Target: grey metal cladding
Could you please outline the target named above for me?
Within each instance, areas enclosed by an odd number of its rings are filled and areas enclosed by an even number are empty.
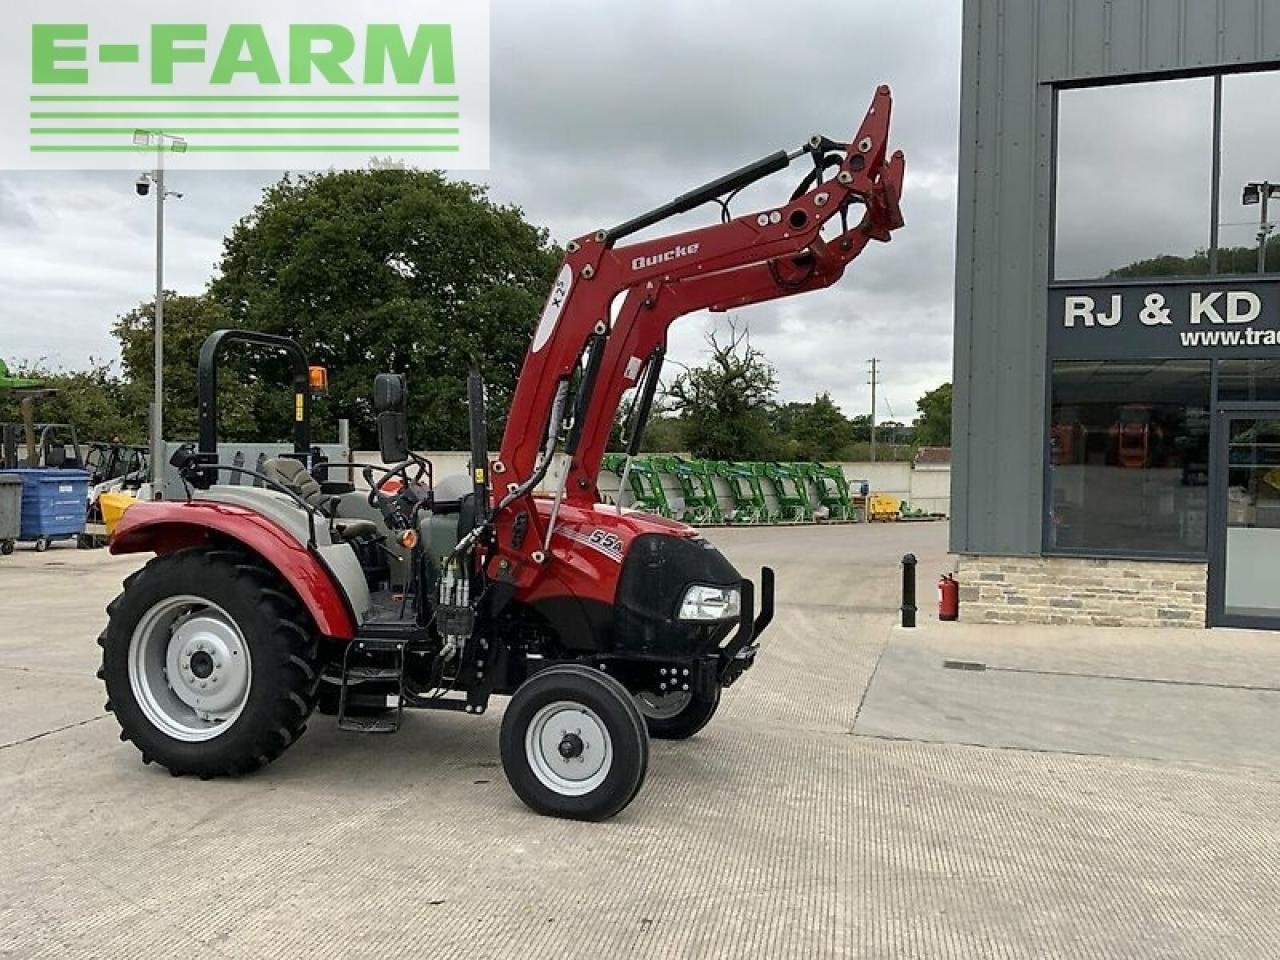
[[[1056,83],[1137,74],[1192,70],[1264,62],[1280,58],[1280,9],[1273,0],[1006,0],[1000,8],[1037,7],[1040,11],[1040,28],[1035,36],[1040,53],[1039,81]]]
[[[956,280],[954,459],[952,477],[952,550],[964,553],[1039,554],[1042,530],[1047,282],[1049,269],[1054,84],[1213,69],[1280,60],[1280,0],[964,0]]]

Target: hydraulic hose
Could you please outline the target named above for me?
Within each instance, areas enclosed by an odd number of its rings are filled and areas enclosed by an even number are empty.
[[[543,450],[538,463],[530,477],[507,495],[500,501],[494,512],[499,513],[511,504],[534,489],[544,478],[554,458],[556,442],[563,419],[568,393],[568,379],[562,379],[559,385],[554,399]]]

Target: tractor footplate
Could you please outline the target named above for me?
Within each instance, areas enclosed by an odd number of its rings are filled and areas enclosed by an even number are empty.
[[[358,638],[348,645],[343,658],[338,717],[339,730],[363,733],[394,733],[399,729],[404,708],[403,674],[405,657],[403,640],[386,638]]]
[[[345,716],[340,722],[340,729],[348,732],[367,733],[393,733],[398,731],[400,719],[400,711],[389,709],[380,714]]]

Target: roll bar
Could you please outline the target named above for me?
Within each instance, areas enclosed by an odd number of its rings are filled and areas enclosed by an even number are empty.
[[[295,453],[310,459],[310,436],[309,432],[311,396],[308,360],[300,344],[288,337],[246,330],[221,329],[210,335],[202,345],[198,363],[199,439],[198,450],[203,459],[213,454],[216,463],[217,443],[217,366],[222,351],[229,343],[240,342],[275,348],[284,351],[292,362],[292,378],[295,397],[293,442]]]

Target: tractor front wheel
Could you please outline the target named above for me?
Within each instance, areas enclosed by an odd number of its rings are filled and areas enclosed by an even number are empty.
[[[680,740],[690,738],[707,725],[717,711],[720,701],[720,686],[716,685],[712,699],[699,699],[690,692],[680,691],[661,694],[650,691],[640,691],[636,696],[637,705],[646,722],[650,736],[656,739]]]
[[[108,607],[109,623],[99,640],[104,653],[99,677],[106,683],[109,710],[115,713],[124,739],[134,741],[146,764],[154,760],[176,775],[191,774],[206,778],[247,773],[274,760],[301,735],[316,702],[320,652],[302,606],[275,572],[246,553],[197,547],[158,557],[126,581],[124,592]]]
[[[526,805],[541,814],[596,822],[613,816],[628,805],[641,788],[647,769],[649,746],[644,723],[630,694],[617,680],[590,667],[563,665],[542,670],[517,689],[504,713],[500,741],[503,766],[513,790]]]

